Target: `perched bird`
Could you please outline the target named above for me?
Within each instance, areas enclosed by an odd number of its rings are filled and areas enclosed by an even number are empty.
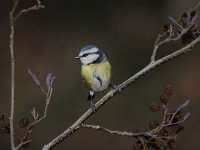
[[[74,58],[81,60],[80,61],[82,65],[81,68],[81,75],[83,79],[83,81],[86,87],[89,91],[88,98],[89,103],[90,101],[90,106],[94,112],[95,110],[94,104],[93,100],[95,95],[95,92],[100,92],[104,90],[108,87],[110,83],[111,73],[111,66],[106,56],[103,52],[103,51],[98,48],[94,45],[85,45],[81,50],[78,56]]]

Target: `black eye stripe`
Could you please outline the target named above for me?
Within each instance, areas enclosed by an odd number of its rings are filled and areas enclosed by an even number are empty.
[[[86,53],[81,56],[81,57],[85,57],[91,54],[98,54],[98,52],[94,52],[96,53]]]
[[[84,54],[80,57],[85,57],[89,55],[89,53],[88,54]]]

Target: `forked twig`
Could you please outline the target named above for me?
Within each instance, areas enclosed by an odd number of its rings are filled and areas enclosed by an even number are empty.
[[[14,115],[15,97],[15,63],[14,46],[14,39],[15,25],[15,21],[23,14],[32,11],[37,10],[41,8],[44,8],[44,6],[42,5],[40,0],[37,0],[37,7],[36,5],[25,10],[20,11],[17,16],[15,16],[15,12],[19,2],[19,0],[14,0],[13,3],[13,5],[10,12],[9,13],[10,28],[9,45],[11,61],[11,100],[10,117],[10,134],[11,148],[12,150],[16,150],[15,143],[14,126]]]
[[[24,135],[21,140],[16,149],[18,149],[25,145],[30,143],[29,136],[31,134],[32,130],[32,128],[46,118],[47,116],[48,107],[52,97],[53,87],[53,83],[56,78],[52,73],[49,73],[46,78],[46,82],[47,90],[46,92],[43,87],[41,85],[39,80],[35,74],[29,69],[28,68],[28,72],[32,78],[37,87],[39,87],[39,88],[45,96],[46,97],[46,101],[43,114],[40,118],[39,116],[39,112],[36,111],[35,107],[30,111],[33,118],[33,120],[26,128],[25,134]]]

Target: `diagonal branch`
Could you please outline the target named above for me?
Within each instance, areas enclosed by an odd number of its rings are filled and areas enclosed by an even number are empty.
[[[172,53],[149,64],[141,70],[119,85],[114,89],[112,89],[102,98],[95,104],[95,107],[97,111],[106,103],[112,99],[110,98],[112,98],[121,91],[125,89],[132,84],[138,79],[143,76],[148,72],[162,64],[174,59],[192,50],[193,47],[197,45],[200,41],[200,37],[198,37],[189,44],[182,48]],[[80,128],[79,126],[83,123],[95,113],[90,109],[89,109],[79,118],[67,129],[51,141],[45,145],[44,146],[42,149],[42,150],[46,150],[50,149],[54,147],[58,144],[62,142],[64,139],[68,137]]]

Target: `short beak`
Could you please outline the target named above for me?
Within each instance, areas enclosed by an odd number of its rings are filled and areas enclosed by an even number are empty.
[[[80,59],[80,57],[78,56],[76,57],[74,58],[76,59]]]

